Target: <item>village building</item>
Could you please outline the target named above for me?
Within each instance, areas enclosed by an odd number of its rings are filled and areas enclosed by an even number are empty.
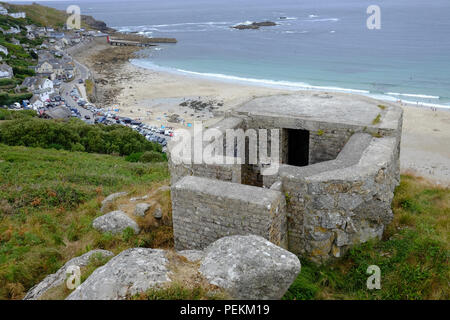
[[[39,95],[33,95],[33,96],[30,100],[30,105],[33,110],[36,110],[40,109],[44,107],[44,103],[41,99]]]
[[[4,78],[10,79],[14,76],[13,69],[13,68],[8,65],[4,63],[3,62],[0,66],[0,79],[6,79]]]
[[[22,18],[25,19],[26,17],[26,13],[24,12],[18,12],[14,13],[9,13],[8,15],[14,18],[18,19]]]
[[[64,73],[64,68],[62,64],[57,59],[53,58],[53,59],[46,60],[38,63],[38,64],[35,69],[37,75],[41,77],[46,77],[52,80],[53,80],[59,77],[62,77]]]
[[[9,53],[9,52],[7,48],[1,45],[0,46],[0,53],[3,53],[6,57]]]
[[[7,9],[0,5],[0,15],[7,15],[8,13]]]
[[[35,71],[36,69],[36,75],[40,76],[41,77],[47,77],[53,80],[54,78],[53,66],[48,61],[44,61],[37,64]]]
[[[54,86],[53,81],[47,78],[43,78],[36,76],[32,77],[27,77],[23,82],[19,88],[21,89],[25,89],[32,92],[40,97],[42,101],[45,101],[50,98],[50,95],[54,93]]]
[[[5,31],[5,34],[17,34],[21,32],[20,29],[21,28],[15,27],[10,27],[10,29]]]
[[[46,28],[44,27],[40,27],[38,28],[34,31],[36,36],[41,37],[47,36],[46,35]]]

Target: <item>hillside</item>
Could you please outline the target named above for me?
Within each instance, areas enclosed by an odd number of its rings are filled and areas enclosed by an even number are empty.
[[[163,225],[155,227],[144,225],[146,232],[136,236],[128,234],[115,236],[97,233],[91,226],[93,219],[102,214],[99,210],[101,200],[110,193],[127,190],[132,195],[140,195],[155,189],[162,184],[167,183],[168,171],[165,163],[148,164],[127,162],[123,157],[35,148],[0,146],[0,299],[21,299],[28,289],[40,281],[47,275],[56,271],[69,259],[84,253],[94,248],[103,248],[118,253],[125,249],[138,246],[153,247],[171,247],[171,227]],[[153,196],[164,204],[163,211],[169,211],[170,202],[168,193],[164,192]]]
[[[171,212],[169,191],[154,193],[160,186],[168,184],[169,175],[166,163],[156,164],[130,163],[122,157],[47,149],[18,147],[0,145],[0,250],[0,299],[21,299],[28,289],[59,268],[69,259],[96,248],[111,250],[116,254],[125,249],[138,246],[172,248],[173,242],[170,218]],[[448,282],[450,278],[448,267],[450,199],[449,190],[433,186],[423,179],[405,175],[396,193],[394,204],[395,220],[389,228],[383,241],[371,242],[356,247],[339,261],[319,267],[302,259],[302,271],[286,295],[285,299],[449,299]],[[106,196],[117,191],[128,191],[130,197],[150,194],[152,199],[161,203],[167,219],[162,225],[156,225],[151,221],[142,220],[138,222],[145,231],[137,235],[125,232],[121,235],[100,234],[91,227],[92,221],[100,215],[101,200]],[[202,298],[204,294],[197,294],[178,287],[173,287],[162,291],[154,290],[140,296],[140,299]],[[368,291],[365,287],[367,265],[378,264],[383,270],[381,290]],[[62,298],[69,293],[64,291],[56,294],[52,298]]]
[[[8,11],[13,12],[25,12],[27,17],[28,21],[40,26],[57,27],[62,27],[66,21],[68,15],[65,12],[61,11],[34,3],[30,5],[19,5],[7,3],[1,3]]]
[[[0,3],[11,12],[25,12],[27,17],[28,21],[41,26],[57,28],[62,28],[66,22],[68,15],[66,12],[49,7],[43,6],[36,3],[29,5],[19,5],[7,3]],[[90,16],[82,15],[82,27],[84,28],[98,30],[106,32],[112,29],[107,28],[105,23],[97,20]]]

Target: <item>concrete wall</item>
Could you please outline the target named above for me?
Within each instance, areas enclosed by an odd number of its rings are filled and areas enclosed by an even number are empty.
[[[171,175],[171,184],[173,185],[178,181],[185,176],[197,176],[211,178],[229,182],[242,183],[242,168],[240,164],[214,164],[210,164],[178,163],[174,161],[171,150],[172,150],[177,142],[170,141],[168,147],[169,150],[168,155],[169,155],[168,164]],[[222,120],[213,126],[213,128],[217,129],[223,134],[220,138],[224,148],[223,153],[225,155],[226,147],[226,143],[225,134],[227,129],[240,129],[243,125],[243,120],[238,118],[231,117]],[[192,159],[194,159],[195,148],[191,147]],[[194,146],[193,137],[190,145]],[[191,129],[191,135],[195,134]],[[206,142],[204,142],[204,146],[206,146]]]
[[[175,246],[176,250],[189,249],[202,249],[219,238],[230,235],[241,235],[254,234],[259,235],[280,246],[286,247],[286,224],[285,199],[281,192],[267,189],[191,176],[187,176],[180,180],[172,187],[173,219]]]
[[[381,237],[385,227],[392,219],[391,203],[394,196],[393,192],[399,181],[399,177],[396,168],[396,155],[397,143],[395,138],[375,138],[367,134],[355,134],[335,160],[321,163],[302,168],[287,166],[283,166],[280,170],[280,179],[282,183],[282,190],[286,193],[287,201],[289,241],[289,250],[297,254],[308,257],[317,262],[322,262],[332,257],[339,257],[343,255],[350,245]]]
[[[227,128],[252,129],[301,129],[310,131],[310,165],[302,167],[286,165],[288,143],[286,130],[280,130],[280,167],[277,174],[270,176],[260,176],[260,165],[175,165],[169,161],[172,178],[172,197],[175,244],[177,249],[203,248],[220,237],[232,234],[258,234],[277,244],[287,244],[290,251],[319,263],[342,256],[350,246],[375,238],[380,238],[393,217],[391,206],[395,187],[399,184],[400,174],[399,158],[402,123],[402,109],[391,106],[387,108],[375,104],[368,117],[363,107],[353,118],[353,122],[345,121],[346,114],[355,115],[356,101],[354,106],[344,114],[330,109],[334,116],[329,119],[324,116],[320,121],[308,118],[301,119],[284,115],[239,113],[218,123],[215,127],[224,133]],[[380,115],[379,123],[371,121],[374,115]],[[292,106],[292,110],[297,110],[297,106]],[[269,150],[272,141],[268,140]],[[257,105],[253,110],[259,110]]]

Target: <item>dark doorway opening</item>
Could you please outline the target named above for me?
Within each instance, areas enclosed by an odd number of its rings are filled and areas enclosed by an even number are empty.
[[[309,131],[305,130],[291,129],[287,129],[287,140],[288,144],[287,161],[287,165],[298,166],[307,166],[309,163],[309,139],[310,135]]]

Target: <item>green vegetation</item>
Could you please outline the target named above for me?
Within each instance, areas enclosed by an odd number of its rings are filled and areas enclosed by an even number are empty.
[[[25,119],[30,118],[38,116],[37,115],[36,111],[30,110],[17,110],[0,109],[0,120],[8,120],[21,119]]]
[[[182,284],[176,283],[172,283],[171,285],[164,288],[154,288],[147,291],[146,293],[138,295],[132,297],[133,300],[217,300],[226,299],[226,297],[223,293],[217,292],[212,292],[205,288],[200,285],[197,285],[192,288],[185,288]]]
[[[62,149],[72,151],[84,151],[93,153],[127,155],[137,152],[152,151],[159,153],[161,152],[161,146],[155,143],[149,142],[141,135],[134,131],[130,128],[118,125],[107,126],[102,124],[94,125],[89,125],[78,119],[71,119],[69,122],[39,119],[14,120],[6,123],[0,126],[0,143],[12,146],[22,146],[48,148]]]
[[[26,77],[35,75],[35,71],[29,67],[37,65],[37,55],[31,51],[27,51],[22,45],[27,45],[30,48],[34,48],[42,43],[44,39],[39,39],[29,40],[26,36],[27,34],[25,26],[33,23],[33,21],[29,19],[16,19],[6,15],[0,15],[0,27],[6,30],[10,29],[12,27],[20,29],[20,33],[14,34],[6,34],[0,33],[0,44],[8,49],[8,55],[1,53],[2,62],[12,67],[14,75],[12,79],[2,79],[0,83],[0,105],[8,105],[16,102],[20,102],[25,99],[30,99],[32,94],[27,92],[17,93],[14,90],[16,86],[21,84]],[[17,45],[12,43],[13,38],[19,41],[21,45]]]
[[[375,125],[379,123],[380,123],[381,119],[381,114],[379,114],[373,119],[372,124]]]
[[[321,129],[319,130],[318,130],[317,134],[318,136],[322,136],[324,133],[325,132]]]
[[[382,105],[378,105],[378,106],[381,110],[385,110],[386,108],[386,106]]]
[[[91,96],[93,94],[94,86],[94,82],[92,80],[88,79],[85,80],[86,91],[89,96]]]
[[[100,253],[95,253],[90,257],[89,262],[86,266],[80,268],[81,276],[80,282],[82,283],[98,268],[102,266],[108,262],[112,257],[108,257],[104,256]],[[65,282],[58,286],[54,287],[50,289],[44,294],[38,300],[64,300],[72,291],[68,289]]]
[[[357,246],[350,250],[346,256],[340,260],[320,267],[306,261],[302,260],[302,271],[285,296],[285,299],[443,299],[448,300],[450,296],[449,284],[450,278],[450,271],[448,267],[449,249],[449,240],[450,193],[448,189],[433,186],[422,180],[408,175],[403,175],[401,184],[397,189],[393,205],[394,215],[394,221],[387,230],[382,241],[373,241]],[[381,290],[366,290],[366,281],[369,276],[366,272],[368,265],[378,265],[381,270]]]
[[[63,27],[66,21],[68,16],[65,12],[52,8],[39,5],[35,3],[28,5],[15,5],[7,3],[3,3],[1,4],[11,12],[25,12],[27,19],[15,19],[18,20],[22,20],[26,23],[30,24],[33,23],[39,26],[45,26],[57,28],[58,27]]]
[[[22,100],[27,100],[31,99],[32,95],[31,93],[16,94],[12,94],[1,92],[0,93],[0,105],[8,105],[12,104],[16,102],[22,102]]]
[[[126,161],[124,157],[69,151],[0,145],[0,299],[21,299],[29,288],[39,282],[47,275],[57,271],[67,260],[96,248],[110,250],[117,253],[132,247],[172,248],[173,244],[171,217],[170,191],[159,192],[155,197],[151,191],[168,182],[169,175],[166,163],[134,163]],[[432,185],[422,179],[403,174],[401,183],[396,191],[393,205],[394,221],[387,229],[383,241],[373,241],[354,247],[340,260],[318,266],[302,259],[302,271],[283,299],[449,299],[449,288],[450,272],[448,267],[449,241],[450,193],[448,189]],[[151,214],[137,220],[143,232],[137,235],[127,229],[120,235],[102,234],[92,228],[92,221],[100,215],[101,200],[107,195],[120,191],[128,191],[131,196],[150,194],[150,198],[161,204],[164,215],[161,223],[154,220]],[[152,290],[130,299],[218,299],[222,297],[209,288],[201,285],[182,286],[176,282],[171,286]],[[381,290],[366,290],[367,270],[368,265],[378,265],[381,269]],[[97,259],[82,270],[82,281],[107,260]],[[62,299],[70,292],[62,286],[49,293],[46,298]]]
[[[159,152],[151,151],[145,151],[147,152],[143,152],[133,153],[126,157],[125,160],[131,162],[141,162],[145,163],[158,162],[162,162],[167,161],[167,158],[165,154]]]
[[[150,164],[126,162],[123,157],[48,149],[0,146],[0,299],[21,299],[26,291],[39,282],[47,275],[57,271],[67,260],[96,248],[110,250],[117,254],[123,250],[133,247],[160,247],[167,248],[173,245],[173,240],[170,218],[170,195],[169,191],[157,195],[156,200],[161,203],[165,222],[155,226],[149,221],[143,221],[146,225],[140,226],[146,231],[138,235],[124,233],[118,235],[102,234],[92,228],[92,221],[100,215],[101,199],[114,192],[129,191],[130,195],[143,193],[156,188],[168,180],[168,172],[166,163]]]
[[[3,3],[3,6],[12,12],[25,12],[27,19],[16,19],[26,21],[30,24],[33,23],[39,26],[43,26],[57,28],[62,28],[66,22],[69,15],[64,11],[58,10],[53,8],[40,5],[36,3],[29,5],[18,5],[6,3]],[[83,22],[81,27],[87,27]]]

